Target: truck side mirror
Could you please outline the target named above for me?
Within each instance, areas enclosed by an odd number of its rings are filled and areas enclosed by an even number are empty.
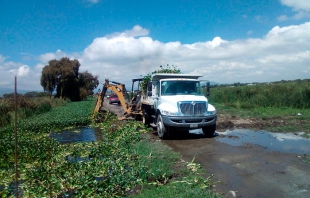
[[[147,89],[147,91],[152,91],[152,82],[148,82]]]
[[[209,96],[210,96],[210,82],[208,80],[207,84],[207,88],[206,86],[207,90],[205,91],[207,91],[206,95]]]

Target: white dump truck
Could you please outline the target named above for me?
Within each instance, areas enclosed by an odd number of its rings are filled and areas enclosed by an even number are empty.
[[[139,108],[142,112],[142,118],[143,122],[157,128],[158,135],[161,139],[165,139],[169,137],[172,130],[176,133],[193,129],[201,128],[204,134],[209,137],[214,135],[216,128],[216,124],[217,116],[215,107],[208,103],[208,99],[204,95],[202,91],[202,83],[198,78],[203,77],[199,75],[187,74],[172,74],[158,73],[152,75],[146,90],[141,93],[141,97],[139,103]],[[207,89],[209,93],[209,86],[206,86]]]
[[[138,120],[142,119],[143,123],[157,128],[158,136],[162,139],[166,139],[170,136],[172,131],[179,133],[187,132],[191,129],[196,129],[201,128],[203,132],[206,136],[212,137],[215,133],[217,116],[215,107],[207,102],[208,100],[203,93],[202,86],[202,81],[198,79],[203,76],[188,74],[174,74],[159,73],[151,75],[151,78],[146,87],[141,87],[141,91],[130,102],[128,99],[127,92],[124,84],[123,84],[106,79],[101,93],[98,98],[97,103],[94,110],[93,117],[99,112],[102,106],[105,95],[108,89],[114,92],[118,97],[123,108],[124,112],[123,116],[118,117],[119,120],[127,119],[132,117]],[[143,79],[133,79],[132,92],[133,94],[134,83],[143,81]],[[207,97],[209,92],[209,86],[205,86],[207,93]]]

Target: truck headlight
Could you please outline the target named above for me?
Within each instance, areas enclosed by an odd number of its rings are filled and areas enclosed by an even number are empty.
[[[169,116],[174,116],[178,114],[177,112],[173,112],[164,110],[161,110],[161,114],[164,115],[169,115],[167,116],[171,115]]]
[[[208,111],[207,110],[206,115],[215,115],[216,114],[216,110],[212,110],[214,111]]]
[[[207,110],[206,115],[216,115],[216,110],[214,106],[210,104],[208,104],[208,106]]]

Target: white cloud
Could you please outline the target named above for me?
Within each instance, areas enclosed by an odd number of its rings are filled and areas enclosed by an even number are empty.
[[[30,66],[15,62],[9,61],[7,61],[7,58],[1,55],[0,56],[0,87],[11,88],[15,87],[14,86],[14,76],[17,76],[17,81],[18,91],[19,89],[28,90],[43,90],[40,86],[40,76],[42,69],[37,70],[36,68],[31,68]]]
[[[99,3],[99,0],[86,0],[89,2],[94,4]]]
[[[286,54],[275,54],[263,57],[263,58],[257,60],[260,62],[266,64],[276,63],[283,64],[288,63],[286,62],[301,64],[304,62],[306,65],[306,63],[310,63],[310,51],[308,50],[300,52],[294,53],[292,53],[289,57],[285,57],[288,55]]]
[[[22,76],[26,76],[28,75],[30,70],[29,66],[25,65],[20,66],[19,68],[10,70],[8,71],[13,75]]]
[[[282,15],[278,17],[278,20],[281,21],[285,21],[289,19],[289,17],[285,15]]]
[[[181,69],[183,73],[197,73],[204,75],[204,79],[222,83],[247,82],[264,82],[269,81],[303,79],[310,77],[310,49],[309,45],[310,41],[310,22],[302,24],[282,27],[276,26],[269,31],[263,38],[251,38],[240,40],[234,40],[230,41],[217,37],[211,40],[189,44],[183,44],[179,41],[167,42],[166,43],[155,40],[148,36],[137,37],[137,35],[149,34],[146,32],[140,34],[136,33],[145,29],[141,27],[126,30],[111,37],[110,35],[96,38],[82,53],[66,53],[59,50],[53,53],[48,53],[42,54],[39,58],[40,62],[29,68],[19,68],[24,64],[10,62],[4,57],[0,55],[0,74],[1,84],[10,82],[8,70],[18,69],[23,73],[29,74],[20,78],[23,87],[35,87],[40,90],[40,77],[43,66],[51,59],[59,59],[65,56],[78,59],[81,64],[80,71],[87,70],[95,75],[99,75],[101,82],[106,78],[123,83],[130,87],[132,78],[138,78],[142,75],[145,75],[159,68],[159,66],[168,64],[177,66]]]
[[[171,64],[176,65],[185,73],[200,73],[210,80],[223,83],[242,82],[251,82],[274,81],[283,79],[290,80],[309,77],[309,71],[303,68],[309,67],[309,58],[308,58],[310,38],[310,23],[305,23],[300,25],[283,27],[276,26],[268,32],[264,38],[253,38],[242,40],[227,41],[217,37],[210,41],[200,42],[189,44],[183,44],[177,41],[175,42],[162,43],[149,37],[134,38],[120,34],[114,37],[105,37],[97,38],[86,48],[81,56],[83,60],[82,67],[99,75],[102,79],[107,78],[125,81],[124,83],[130,83],[130,79],[139,77],[140,74],[144,75],[153,71],[159,69],[159,65]]]
[[[263,21],[262,20],[262,16],[258,15],[256,17],[255,15],[255,20],[259,22]]]
[[[296,12],[296,14],[295,15],[290,17],[285,15],[282,15],[278,17],[278,20],[283,21],[290,19],[294,19],[297,20],[310,17],[310,0],[280,0],[283,6],[284,5],[290,7],[291,7],[294,12]]]
[[[137,25],[135,26],[134,26],[132,30],[128,30],[124,32],[124,34],[130,37],[145,36],[149,34],[149,30],[141,27],[142,26]]]
[[[281,0],[281,3],[286,6],[291,7],[295,10],[301,10],[310,12],[310,1],[308,0]]]
[[[108,38],[119,37],[136,37],[147,36],[149,34],[149,30],[141,27],[142,26],[136,25],[130,30],[127,30],[123,32],[116,32],[112,34],[111,34],[104,36]]]
[[[48,63],[49,60],[58,59],[63,58],[61,57],[65,57],[67,56],[66,53],[65,53],[58,49],[55,53],[46,53],[39,56],[39,60],[44,63]]]
[[[254,31],[250,30],[248,32],[247,30],[247,35],[250,35],[254,33],[252,32]]]

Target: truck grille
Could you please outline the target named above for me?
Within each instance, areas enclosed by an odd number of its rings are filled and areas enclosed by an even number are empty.
[[[204,115],[206,113],[207,109],[207,103],[202,101],[192,101],[190,102],[179,102],[178,105],[181,113],[186,116],[195,116]]]

